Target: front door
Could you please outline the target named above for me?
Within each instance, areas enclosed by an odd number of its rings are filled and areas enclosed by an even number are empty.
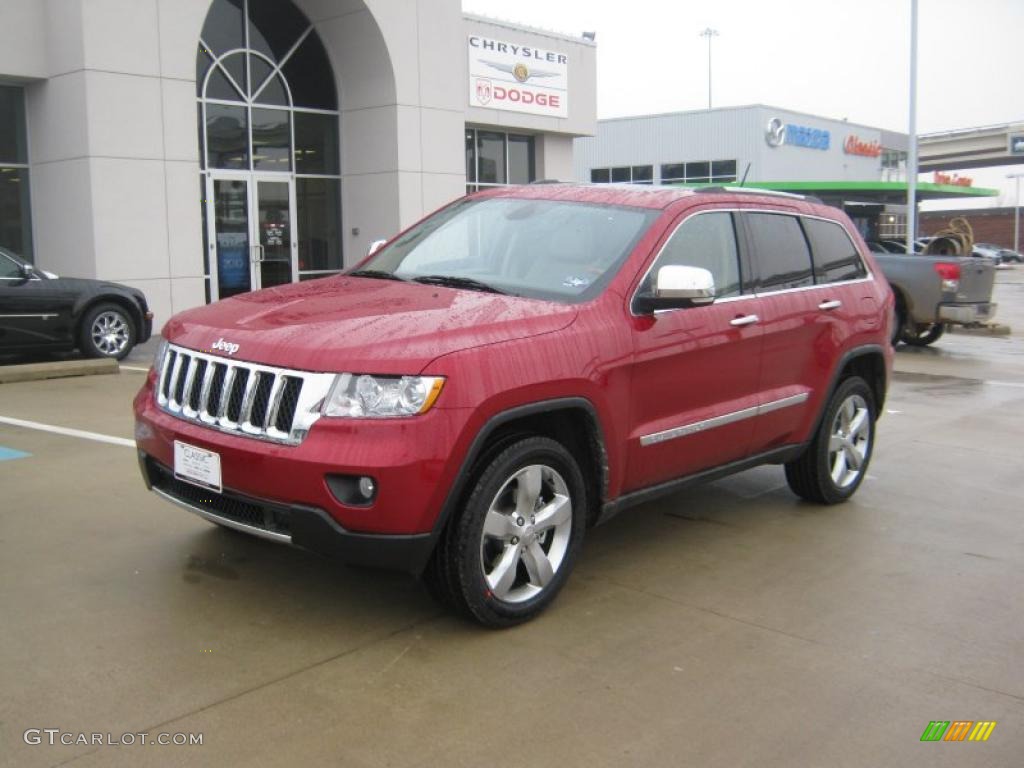
[[[226,173],[210,173],[207,192],[207,215],[214,298],[226,298],[240,293],[292,282],[297,274],[297,243],[294,232],[295,210],[294,179],[276,174]]]

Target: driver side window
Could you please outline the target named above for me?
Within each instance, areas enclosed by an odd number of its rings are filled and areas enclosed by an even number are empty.
[[[698,267],[710,271],[714,279],[716,299],[741,295],[741,274],[733,216],[728,212],[709,212],[693,215],[681,223],[664,246],[642,287],[642,293],[653,293],[654,282],[659,269],[664,266],[673,265]]]

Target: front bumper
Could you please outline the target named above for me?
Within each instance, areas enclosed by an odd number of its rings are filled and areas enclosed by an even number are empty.
[[[404,571],[417,575],[425,568],[435,542],[434,534],[396,535],[361,534],[346,530],[321,509],[299,505],[291,505],[255,498],[227,488],[221,494],[210,492],[176,479],[172,470],[140,451],[138,455],[140,468],[147,487],[163,498],[211,522],[275,542],[297,546],[350,564]]]
[[[939,321],[944,322],[968,325],[989,322],[994,317],[997,307],[996,303],[977,303],[973,304],[940,304],[938,310]]]
[[[301,443],[290,445],[220,431],[172,416],[159,409],[153,395],[154,377],[152,373],[135,399],[135,439],[138,449],[151,464],[143,473],[152,485],[154,470],[173,468],[175,439],[219,455],[224,496],[234,495],[256,500],[257,505],[317,511],[316,517],[324,523],[303,522],[302,530],[321,529],[326,538],[332,529],[355,536],[406,537],[431,534],[469,446],[468,409],[436,409],[413,419],[372,420],[319,418]],[[378,489],[372,502],[363,504],[346,503],[332,488],[327,479],[335,475],[372,477]],[[190,507],[206,508],[206,503],[192,499]],[[294,524],[288,536],[301,539]],[[296,519],[311,520],[310,516],[302,512]]]

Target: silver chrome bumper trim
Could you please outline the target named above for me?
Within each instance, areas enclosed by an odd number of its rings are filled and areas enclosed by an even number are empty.
[[[166,500],[210,522],[228,527],[238,531],[259,537],[277,543],[291,545],[293,540],[290,535],[278,533],[242,523],[213,514],[207,510],[194,506],[163,491],[154,487],[152,491]]]

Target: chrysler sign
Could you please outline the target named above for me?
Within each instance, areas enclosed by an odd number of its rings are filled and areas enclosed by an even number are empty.
[[[497,40],[477,35],[469,35],[468,40],[469,72],[469,106],[564,118],[568,116],[567,92],[568,84],[566,54]]]

